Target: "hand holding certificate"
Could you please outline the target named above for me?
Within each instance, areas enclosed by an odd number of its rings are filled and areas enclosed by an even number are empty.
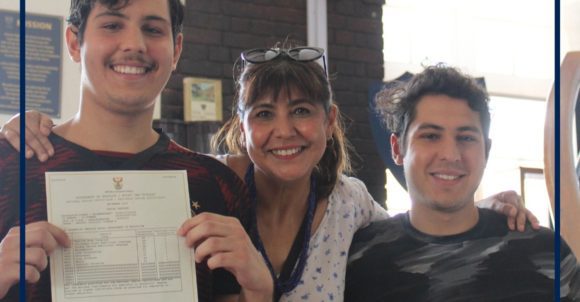
[[[176,233],[180,225],[191,216],[186,171],[101,171],[97,172],[46,172],[48,221],[66,231],[72,243],[70,248],[55,250],[50,262],[53,301],[80,301],[105,298],[109,301],[197,301],[196,281],[193,252]]]

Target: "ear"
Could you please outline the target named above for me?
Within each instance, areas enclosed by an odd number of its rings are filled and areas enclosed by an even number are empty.
[[[70,58],[75,62],[78,63],[81,61],[81,47],[79,39],[79,29],[75,26],[70,25],[66,27],[65,37],[67,46]]]
[[[173,62],[172,69],[175,70],[181,54],[182,53],[183,41],[183,35],[184,34],[180,33],[176,36],[175,40],[174,45]]]
[[[245,133],[244,121],[238,114],[238,120],[239,124],[240,134],[241,137],[245,137],[246,134]]]
[[[239,142],[237,143],[241,144],[243,153],[244,152],[246,152],[246,148],[247,146],[246,137],[243,119],[239,118],[239,114],[238,116],[238,118],[239,128],[240,134],[238,138]]]
[[[338,107],[334,104],[332,104],[329,111],[327,119],[328,123],[326,127],[326,135],[327,139],[330,139],[334,133],[338,112]]]
[[[393,133],[390,137],[391,148],[391,152],[393,160],[396,164],[400,166],[403,165],[403,161],[404,155],[401,148],[403,143],[401,139],[397,135]]]
[[[492,140],[488,138],[486,138],[486,143],[485,147],[486,149],[485,151],[486,161],[488,160],[490,151],[492,144]]]
[[[243,120],[242,118],[238,118],[239,128],[242,135],[246,134],[245,133],[244,125]]]

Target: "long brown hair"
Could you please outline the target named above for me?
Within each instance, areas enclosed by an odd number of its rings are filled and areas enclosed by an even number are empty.
[[[242,68],[240,75],[236,80],[236,95],[234,99],[231,118],[224,124],[212,139],[212,148],[214,152],[225,152],[235,154],[247,154],[240,127],[245,109],[250,106],[261,97],[271,93],[275,101],[283,89],[288,93],[293,87],[299,90],[309,99],[322,105],[325,110],[327,117],[332,106],[336,106],[333,101],[330,83],[323,68],[317,62],[298,62],[283,56],[260,64],[246,64]],[[318,185],[317,192],[317,198],[322,199],[328,197],[334,188],[340,174],[352,172],[349,154],[350,146],[344,134],[340,111],[336,108],[337,113],[335,125],[331,139],[327,141],[326,150],[314,170]]]

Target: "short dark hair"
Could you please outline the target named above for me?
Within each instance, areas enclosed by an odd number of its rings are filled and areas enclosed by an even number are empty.
[[[379,92],[375,99],[375,109],[388,129],[402,140],[401,145],[404,149],[408,127],[414,119],[416,115],[416,106],[422,98],[427,95],[445,95],[453,98],[465,100],[470,108],[474,111],[478,112],[485,140],[486,152],[486,157],[489,149],[489,142],[490,114],[488,104],[489,96],[485,88],[480,85],[471,77],[462,73],[457,69],[452,67],[441,65],[437,65],[428,67],[421,73],[415,75],[408,83],[400,85],[390,89],[385,89]]]
[[[88,17],[96,2],[97,2],[109,8],[121,9],[129,4],[130,0],[71,0],[71,4],[67,21],[69,24],[79,28],[77,33],[80,44],[82,43]],[[182,27],[184,11],[183,5],[182,5],[180,0],[167,0],[169,9],[174,43],[175,43],[177,35],[182,32]]]

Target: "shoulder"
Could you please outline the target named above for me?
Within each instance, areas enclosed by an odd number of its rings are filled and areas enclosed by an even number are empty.
[[[20,153],[15,150],[8,142],[7,140],[0,140],[0,166],[2,170],[1,174],[5,175],[7,170],[10,167],[19,167]]]
[[[338,184],[340,184],[343,188],[347,189],[356,190],[361,190],[367,191],[365,184],[359,179],[355,177],[348,176],[344,174],[341,174],[338,179],[337,185]]]
[[[384,208],[376,202],[369,192],[365,184],[360,179],[344,175],[340,175],[338,180],[329,198],[331,203],[339,203],[350,210],[360,214],[362,218],[362,226],[367,225],[370,221],[381,220],[388,218],[388,214]]]
[[[377,269],[377,264],[381,263],[382,267],[386,267],[396,259],[402,255],[411,251],[414,247],[408,243],[409,237],[405,235],[406,233],[402,224],[400,215],[405,215],[400,214],[392,218],[385,220],[373,222],[368,226],[358,231],[355,235],[351,244],[348,254],[346,279],[352,281],[357,278],[352,276],[368,276],[368,274],[382,274],[381,269]]]
[[[214,157],[189,150],[171,141],[165,152],[162,152],[162,159],[157,159],[162,162],[156,165],[171,169],[183,169],[187,171],[189,186],[189,191],[190,199],[200,203],[195,207],[202,211],[207,211],[229,216],[233,216],[238,218],[247,229],[249,226],[249,212],[250,206],[248,190],[243,181],[236,173]]]
[[[235,180],[236,176],[229,168],[217,159],[215,157],[193,151],[179,144],[165,135],[164,133],[161,133],[161,137],[155,147],[156,156],[153,160],[158,164],[167,166],[165,168],[183,169],[187,170],[188,176],[193,177],[198,176],[212,179],[215,178],[232,178]]]
[[[19,181],[20,165],[20,154],[5,140],[0,140],[0,204],[2,201],[3,195],[6,194],[6,191],[12,191],[18,189],[18,185],[14,185]]]
[[[229,154],[224,157],[228,158],[226,160],[226,165],[236,173],[239,177],[243,179],[247,170],[249,165],[250,165],[251,161],[247,155],[243,154]]]
[[[467,240],[480,247],[496,247],[496,252],[490,254],[499,257],[514,257],[521,260],[527,259],[537,267],[549,271],[554,270],[554,255],[555,251],[554,246],[556,234],[550,229],[542,227],[538,230],[534,230],[529,224],[523,232],[508,229],[505,216],[488,210],[489,211],[483,211],[481,216],[482,222],[482,227],[476,232],[472,232]]]
[[[555,234],[553,230],[543,227],[535,231],[528,222],[523,232],[510,230],[507,225],[507,220],[506,216],[489,209],[479,209],[480,218],[482,223],[485,227],[485,232],[489,234],[501,234],[513,239],[524,239],[541,240],[547,242],[551,242],[552,246]]]
[[[223,164],[227,166],[228,159],[229,155],[227,154],[219,154],[215,155],[211,154],[207,154],[208,156],[213,157],[219,161]]]
[[[406,213],[402,213],[388,219],[376,221],[372,222],[367,226],[359,230],[355,233],[351,247],[351,250],[355,251],[370,245],[380,243],[389,243],[399,239],[405,234],[405,226],[404,221]]]
[[[207,172],[213,175],[219,176],[225,173],[226,175],[232,173],[231,169],[230,169],[214,156],[204,154],[190,150],[180,145],[171,139],[164,154],[167,155],[170,160],[173,159],[177,165],[180,165],[187,170],[197,170],[201,172]],[[220,174],[216,174],[217,171]]]
[[[332,192],[331,193],[331,197],[338,198],[347,199],[354,202],[359,202],[357,201],[372,199],[365,185],[361,180],[354,177],[350,177],[345,175],[340,175],[338,180]]]
[[[211,156],[193,152],[194,154],[188,156],[196,163],[186,168],[191,171],[192,176],[196,175],[211,178],[209,179],[214,179],[223,186],[231,188],[233,191],[240,190],[245,187],[245,186],[241,177],[231,169],[215,158]]]
[[[403,232],[405,227],[405,221],[407,213],[403,213],[395,215],[394,217],[386,219],[372,222],[366,227],[362,229],[357,232],[357,236],[368,236],[374,234],[378,234],[399,233]]]
[[[9,155],[13,156],[18,153],[6,139],[1,139],[0,142],[0,154],[2,154],[4,156]]]
[[[374,209],[374,201],[363,182],[357,178],[340,175],[329,197],[329,203],[337,207],[343,208],[347,213],[351,213],[354,217],[359,214],[362,216],[371,217]],[[370,218],[364,220],[369,220],[364,223],[365,225],[370,221]]]
[[[168,137],[165,138],[163,137],[160,140],[161,144],[164,139],[168,139],[167,148],[167,152],[169,152],[186,155],[187,156],[198,156],[203,154],[191,150],[181,145]]]

